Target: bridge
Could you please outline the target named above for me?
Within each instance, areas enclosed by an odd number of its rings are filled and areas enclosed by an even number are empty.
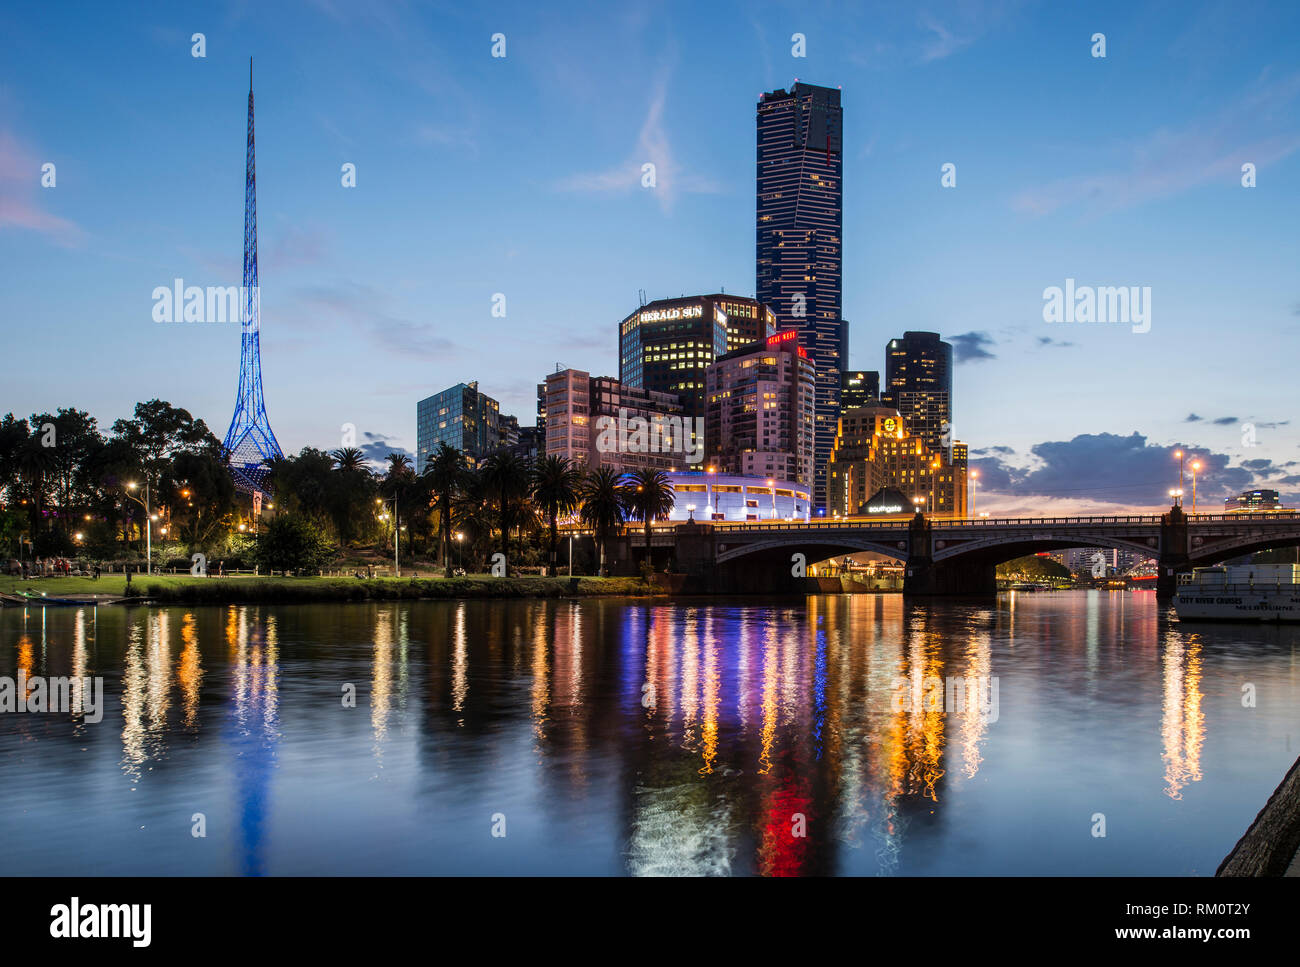
[[[995,567],[1002,562],[1039,552],[1081,547],[1119,548],[1155,559],[1158,564],[1157,592],[1172,595],[1180,573],[1263,549],[1300,545],[1300,515],[1283,513],[1219,514],[1188,515],[1177,505],[1165,513],[1152,515],[950,520],[932,520],[919,513],[909,520],[834,519],[830,520],[653,524],[649,552],[657,571],[669,565],[686,576],[687,588],[705,593],[789,593],[799,591],[803,569],[816,562],[869,550],[905,562],[904,592],[917,595],[991,594],[996,591]],[[613,573],[635,573],[646,552],[643,528],[630,524],[622,535],[610,539],[606,554]]]

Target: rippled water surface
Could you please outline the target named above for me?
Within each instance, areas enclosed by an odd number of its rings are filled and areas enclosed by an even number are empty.
[[[1076,592],[1005,595],[996,602],[912,605],[896,595],[833,596],[784,601],[487,601],[258,607],[42,609],[0,611],[0,676],[103,675],[106,707],[98,724],[65,714],[0,713],[0,873],[9,874],[1073,874],[1212,874],[1300,752],[1300,628],[1177,624],[1150,593]]]

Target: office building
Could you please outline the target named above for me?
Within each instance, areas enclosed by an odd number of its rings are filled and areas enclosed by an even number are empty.
[[[469,465],[475,466],[500,446],[499,402],[480,392],[476,382],[460,383],[417,403],[417,442],[415,467],[418,473],[422,471],[430,454],[443,442],[463,452]]]
[[[774,311],[778,329],[797,327],[817,374],[815,429],[816,471],[815,498],[818,508],[825,508],[826,486],[825,468],[833,446],[840,409],[841,371],[848,366],[848,328],[842,313],[842,217],[843,121],[839,90],[796,82],[789,91],[779,90],[762,95],[757,110],[756,261],[756,298]]]
[[[799,344],[798,329],[787,329],[768,337],[763,345],[754,345],[724,354],[706,372],[708,404],[704,435],[709,465],[724,473],[792,481],[810,488],[814,481],[814,442],[815,371],[805,349]]]
[[[952,393],[952,347],[933,332],[906,332],[902,338],[891,340],[886,347],[885,381],[880,398],[881,404],[896,409],[906,422],[912,433],[921,438],[931,450],[951,447]]]
[[[704,416],[705,370],[718,357],[732,349],[760,342],[775,329],[775,316],[755,300],[721,293],[652,301],[640,307],[619,323],[620,366],[619,380],[623,387],[676,394],[692,417]]]
[[[547,375],[545,383],[547,401],[545,455],[567,457],[583,469],[593,470],[604,465],[626,473],[645,467],[666,470],[702,463],[703,453],[698,430],[675,394],[626,387],[613,377],[593,377],[585,371],[568,369]]]
[[[846,411],[841,418],[832,459],[828,467],[830,512],[839,516],[865,516],[873,513],[873,500],[882,490],[891,489],[903,494],[926,513],[943,517],[967,517],[967,469],[965,444],[956,441],[951,449],[960,459],[950,458],[948,451],[930,448],[920,437],[911,433],[896,410],[886,406],[869,406]]]
[[[878,371],[843,371],[841,375],[841,395],[840,408],[842,412],[864,406],[880,404],[880,376]]]

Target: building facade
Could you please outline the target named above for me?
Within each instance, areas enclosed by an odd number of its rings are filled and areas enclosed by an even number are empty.
[[[811,488],[815,480],[815,370],[798,338],[798,330],[790,329],[768,336],[764,344],[739,349],[721,356],[707,371],[707,411],[704,436],[709,465],[724,473],[789,480]]]
[[[934,516],[959,518],[968,516],[966,446],[957,441],[949,451],[929,448],[923,439],[909,432],[905,421],[892,406],[869,406],[846,411],[841,419],[828,475],[830,483],[830,513],[839,516],[868,516],[873,512],[872,498],[886,488],[905,494],[911,504]]]
[[[1280,494],[1277,490],[1264,489],[1243,492],[1236,496],[1225,499],[1225,513],[1290,512],[1281,502]]]
[[[675,394],[692,417],[704,417],[705,372],[715,359],[732,349],[758,342],[775,330],[775,316],[755,300],[722,294],[712,294],[659,300],[645,304],[622,320],[619,330],[620,369],[619,379],[623,387]]]
[[[791,89],[762,94],[757,110],[756,264],[756,297],[775,312],[778,330],[796,326],[817,373],[815,501],[824,509],[826,488],[825,468],[833,446],[840,409],[840,371],[848,366],[848,326],[842,314],[842,226],[843,121],[839,90],[796,82]]]
[[[785,480],[701,471],[678,472],[668,474],[674,490],[674,506],[667,519],[676,522],[692,520],[699,522],[728,521],[809,520],[811,508],[811,489],[807,485]]]
[[[567,457],[581,468],[592,470],[604,466],[626,473],[644,467],[666,470],[681,468],[703,460],[702,442],[698,440],[700,425],[691,419],[675,394],[626,387],[613,377],[593,377],[585,371],[569,369],[547,375],[545,383],[547,407],[544,455]]]
[[[880,374],[876,371],[843,371],[841,375],[841,395],[840,408],[841,412],[865,406],[880,404]]]
[[[885,381],[880,398],[881,404],[896,409],[914,434],[920,437],[929,448],[936,450],[951,447],[952,397],[952,347],[933,332],[905,332],[904,337],[891,340],[886,347]]]
[[[464,453],[468,464],[475,465],[501,446],[498,401],[479,391],[477,381],[457,384],[417,403],[417,441],[415,471],[422,472],[430,455],[444,442]]]

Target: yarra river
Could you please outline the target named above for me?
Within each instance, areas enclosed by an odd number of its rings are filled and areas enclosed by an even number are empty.
[[[6,609],[0,613],[0,677],[103,676],[102,715],[0,713],[0,874],[719,874],[724,875],[1133,874],[1212,875],[1300,752],[1300,626],[1179,625],[1152,593],[1074,591],[1002,595],[995,601],[906,603],[900,595],[837,595],[802,599],[530,600],[275,606]]]

